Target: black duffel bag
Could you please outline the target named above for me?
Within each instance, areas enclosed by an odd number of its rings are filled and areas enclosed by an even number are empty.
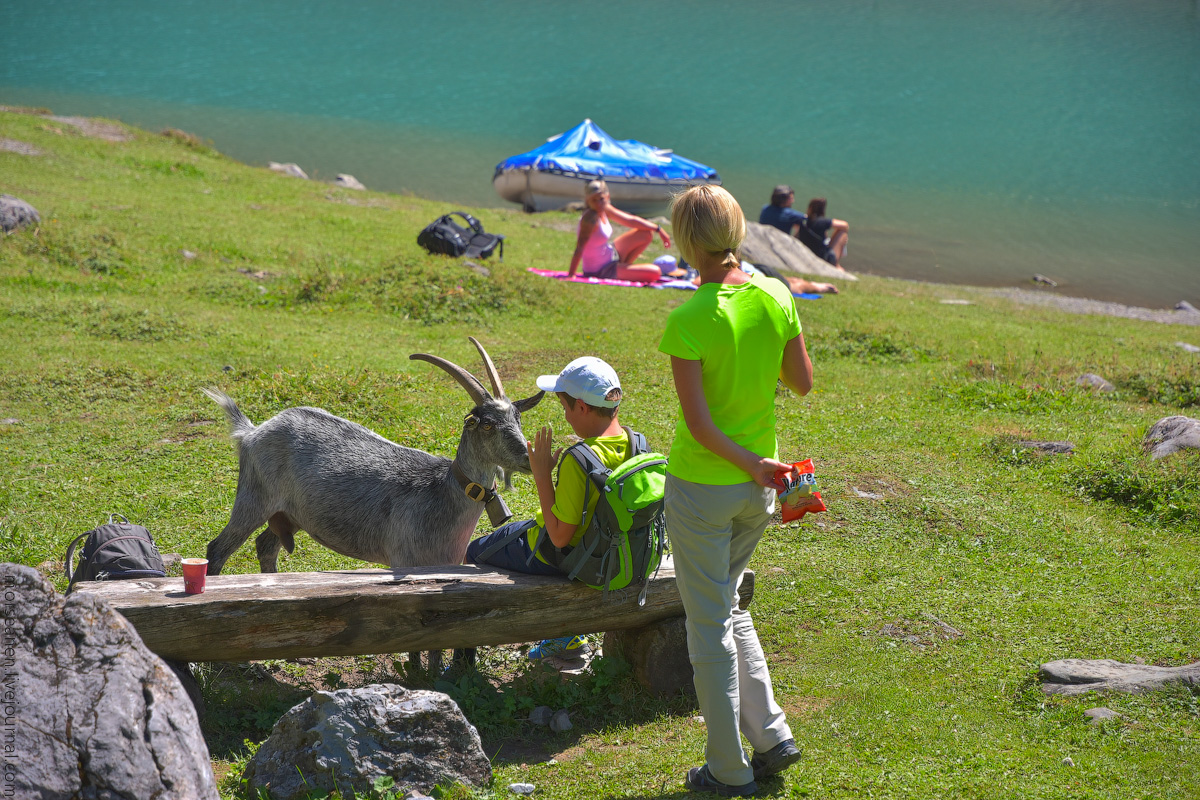
[[[503,246],[504,236],[485,232],[481,223],[471,215],[461,211],[455,211],[440,217],[420,232],[417,239],[418,244],[431,253],[450,255],[456,257],[478,257],[487,258],[499,247],[500,252],[499,260],[503,262]],[[453,219],[454,215],[460,216],[466,222],[468,227],[461,226]]]

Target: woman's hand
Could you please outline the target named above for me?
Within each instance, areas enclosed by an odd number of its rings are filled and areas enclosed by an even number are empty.
[[[781,462],[775,459],[764,457],[750,465],[750,469],[747,470],[756,483],[761,486],[779,491],[785,489],[784,485],[775,479],[775,473],[779,470],[784,470],[789,473],[795,473],[798,477],[798,470],[793,465]]]
[[[534,442],[527,442],[527,450],[530,462],[530,466],[536,485],[552,486],[552,470],[562,453],[562,449],[553,450],[553,430],[551,425],[546,424],[536,432]]]

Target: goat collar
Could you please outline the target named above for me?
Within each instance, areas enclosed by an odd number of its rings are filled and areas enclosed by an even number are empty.
[[[452,474],[468,498],[474,501],[483,503],[488,514],[491,524],[496,527],[508,521],[512,516],[502,497],[496,493],[494,481],[491,488],[487,488],[480,484],[470,480],[455,459],[451,464],[451,470]]]
[[[494,481],[491,488],[486,488],[481,484],[471,481],[459,465],[456,459],[451,462],[451,470],[454,477],[468,498],[477,502],[489,503],[496,497]]]

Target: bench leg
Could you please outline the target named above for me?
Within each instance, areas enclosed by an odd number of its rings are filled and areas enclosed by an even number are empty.
[[[604,633],[604,655],[620,657],[632,666],[634,677],[642,687],[659,697],[675,696],[682,691],[694,697],[693,670],[688,656],[685,621],[682,616],[654,622],[639,628],[611,631]]]

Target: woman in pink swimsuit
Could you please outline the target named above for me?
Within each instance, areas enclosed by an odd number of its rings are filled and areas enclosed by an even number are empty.
[[[659,280],[663,272],[654,264],[633,262],[653,240],[654,232],[658,233],[665,248],[671,247],[670,237],[662,227],[642,218],[617,209],[611,204],[609,192],[604,181],[595,180],[588,183],[585,192],[585,202],[588,207],[583,214],[579,224],[577,244],[570,263],[569,275],[574,276],[582,265],[582,274],[589,277],[610,278],[648,283]],[[611,241],[613,221],[632,229]]]

